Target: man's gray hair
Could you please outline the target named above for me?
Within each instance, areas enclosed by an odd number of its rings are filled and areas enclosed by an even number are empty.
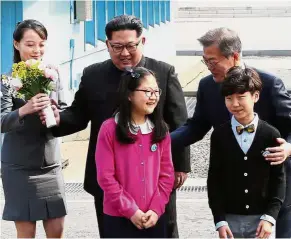
[[[225,57],[227,57],[232,56],[235,52],[240,53],[241,53],[241,41],[238,35],[235,31],[232,30],[227,28],[217,28],[209,31],[204,35],[198,39],[198,40],[203,47],[208,47],[212,45],[217,45],[220,50]]]

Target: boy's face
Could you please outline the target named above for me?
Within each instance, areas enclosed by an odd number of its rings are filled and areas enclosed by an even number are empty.
[[[242,94],[236,93],[225,97],[225,103],[227,108],[232,115],[240,122],[245,122],[249,120],[253,117],[254,109],[254,105],[259,99],[259,92],[256,92],[252,94],[250,92],[246,92]]]

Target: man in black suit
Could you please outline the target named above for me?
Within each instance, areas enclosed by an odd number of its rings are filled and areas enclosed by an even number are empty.
[[[187,146],[201,140],[212,127],[216,127],[230,120],[231,116],[226,107],[222,96],[220,92],[221,83],[224,79],[226,73],[231,67],[240,65],[244,66],[241,60],[241,42],[236,32],[226,28],[219,28],[208,31],[205,35],[198,39],[203,47],[203,60],[212,74],[202,79],[199,84],[197,95],[197,101],[195,111],[193,117],[187,121],[185,125],[171,133],[172,143],[172,147],[177,148]],[[284,86],[282,80],[268,73],[255,69],[262,80],[263,86],[259,101],[256,103],[254,111],[259,115],[260,119],[264,120],[278,129],[285,140],[280,138],[277,140],[280,146],[267,149],[272,152],[266,156],[266,160],[271,160],[273,165],[285,162],[287,184],[285,201],[279,214],[276,227],[276,235],[280,238],[291,238],[291,232],[291,161],[289,157],[291,154],[291,139],[291,99]]]
[[[86,167],[84,187],[86,191],[94,196],[100,237],[103,237],[103,192],[97,182],[95,159],[95,152],[97,137],[101,124],[107,119],[111,117],[116,108],[117,92],[121,75],[126,67],[142,66],[154,71],[159,82],[159,86],[162,90],[160,101],[163,107],[164,118],[170,129],[171,132],[185,123],[187,119],[187,112],[184,98],[182,90],[173,66],[163,62],[143,56],[142,50],[146,39],[142,35],[143,27],[141,21],[137,18],[133,16],[122,15],[115,18],[107,23],[105,30],[107,37],[106,43],[111,59],[88,66],[84,70],[79,89],[76,93],[72,105],[60,113],[60,121],[57,115],[58,126],[53,129],[54,136],[63,136],[77,132],[86,128],[89,121],[91,122],[91,129],[89,146]],[[190,162],[188,149],[172,150],[173,161],[176,173],[176,188],[181,187],[187,177],[187,173],[190,172]],[[176,219],[176,194],[174,189],[166,209],[166,213],[168,217],[168,235],[178,238],[178,231]]]

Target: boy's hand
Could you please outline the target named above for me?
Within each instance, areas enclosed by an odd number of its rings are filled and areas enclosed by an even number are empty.
[[[263,220],[261,220],[258,226],[256,233],[256,237],[259,238],[269,238],[269,237],[272,232],[272,226],[273,226],[270,222]]]
[[[228,238],[233,238],[233,235],[229,227],[229,226],[226,225],[221,227],[218,229],[219,234],[219,238],[227,239]]]
[[[158,216],[154,211],[150,210],[145,213],[145,218],[142,220],[146,222],[144,224],[143,222],[143,227],[147,229],[148,228],[155,226],[158,220]]]
[[[144,217],[145,216],[144,212],[139,209],[138,209],[135,213],[130,219],[133,224],[139,229],[143,229],[144,228],[143,224],[143,220],[142,220]]]

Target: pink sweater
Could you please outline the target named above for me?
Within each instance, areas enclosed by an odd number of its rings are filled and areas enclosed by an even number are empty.
[[[157,148],[153,147],[151,141],[152,133],[144,134],[138,133],[136,142],[133,144],[120,144],[117,140],[115,134],[116,124],[113,117],[103,123],[99,132],[97,143],[95,156],[97,171],[97,180],[104,192],[104,213],[113,216],[125,217],[130,219],[135,213],[139,209],[146,213],[149,210],[153,210],[160,216],[163,214],[174,184],[174,170],[171,157],[170,135],[168,134],[164,140],[157,144]]]

